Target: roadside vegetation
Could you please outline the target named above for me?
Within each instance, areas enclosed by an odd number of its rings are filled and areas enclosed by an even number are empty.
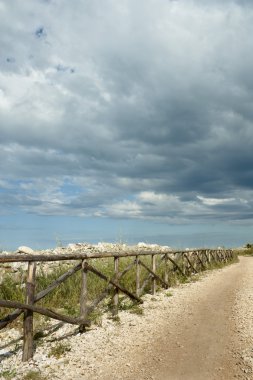
[[[253,243],[248,243],[243,247],[245,248],[240,250],[236,253],[239,255],[246,255],[253,256]]]
[[[39,301],[36,305],[48,308],[70,316],[78,316],[80,307],[81,275],[80,270],[60,285],[43,299]],[[0,299],[24,301],[25,288],[24,279],[22,275],[19,282],[16,277],[15,278],[9,273],[5,275],[0,288]],[[46,288],[62,274],[76,264],[72,261],[71,265],[60,264],[52,271],[48,271],[43,268],[43,264],[38,268],[36,278],[36,293]],[[98,296],[109,284],[89,271],[88,276],[88,303],[94,301]],[[102,314],[113,310],[112,300],[113,290],[111,290],[104,302],[89,315],[91,321],[99,325],[101,322]],[[198,274],[184,276],[176,270],[170,262],[168,263],[169,277],[169,286],[172,287],[180,283],[198,280],[199,276]],[[94,259],[91,263],[95,268],[110,278],[114,275],[114,262],[112,258],[104,259]],[[135,294],[136,278],[136,266],[134,265],[132,269],[123,276],[120,280],[120,284],[131,292]],[[142,308],[125,296],[120,293],[119,304],[119,310],[127,310],[140,315],[142,314]],[[38,339],[40,338],[40,332],[48,319],[35,313],[35,329]],[[119,272],[123,271],[135,258],[128,258],[121,258],[119,262]],[[156,273],[162,278],[164,278],[165,265],[160,265],[161,258],[157,256],[157,269]],[[148,275],[146,268],[140,267],[140,283],[142,284]],[[5,308],[0,308],[0,319],[12,311]],[[222,267],[224,264],[218,263],[213,264],[206,268],[208,270]],[[140,258],[146,265],[150,267],[150,257],[144,256]],[[22,327],[22,318],[19,317],[12,325]],[[150,292],[150,280],[143,289],[143,294]],[[157,292],[161,289],[157,282]],[[253,245],[249,252],[253,253]]]

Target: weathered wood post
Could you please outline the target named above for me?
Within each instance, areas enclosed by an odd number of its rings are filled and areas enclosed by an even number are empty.
[[[87,277],[88,271],[86,267],[87,261],[88,260],[82,260],[81,280],[81,284],[80,303],[80,317],[86,319],[87,317],[87,304],[88,296],[87,281]],[[81,324],[80,326],[79,324],[79,332],[82,333],[86,331],[85,325]]]
[[[220,257],[218,253],[218,250],[215,250],[215,257],[217,262],[220,262]]]
[[[164,275],[164,281],[167,283],[169,283],[168,267],[168,254],[166,253],[164,257],[165,268]]]
[[[206,250],[205,249],[201,251],[202,253],[202,254],[201,258],[204,265],[206,268],[208,265],[208,258],[206,254]]]
[[[135,259],[136,265],[136,296],[139,297],[140,293],[140,269],[139,258],[140,257],[136,256],[136,261]]]
[[[181,258],[179,262],[181,262],[182,267],[182,271],[184,274],[185,276],[187,273],[187,267],[185,258],[182,252],[181,255],[180,253]]]
[[[114,289],[113,304],[113,310],[112,312],[113,316],[117,316],[118,312],[119,296],[119,289],[117,288]],[[119,266],[119,257],[114,257],[114,269],[115,281],[118,285]]]
[[[191,252],[191,253],[193,260],[193,265],[196,272],[197,274],[199,271],[197,257],[196,252],[192,251],[194,252]]]
[[[24,312],[23,333],[24,331],[23,350],[22,361],[27,361],[33,357],[33,312],[29,310],[25,310]],[[27,277],[26,288],[26,304],[30,305],[34,305],[35,286],[36,262],[29,262],[28,265]]]
[[[151,256],[152,271],[155,273],[156,273],[156,257],[153,253]],[[152,286],[151,290],[153,295],[157,294],[156,293],[156,279],[153,275],[152,280]]]
[[[196,269],[195,270],[194,262],[194,258],[193,254],[191,257],[193,257],[193,263],[191,262],[189,256],[188,258],[188,253],[184,253],[184,257],[185,257],[189,265],[189,273],[188,271],[189,275],[191,273],[196,273],[194,274],[198,273]]]
[[[226,249],[225,254],[226,260],[229,261],[229,253]]]

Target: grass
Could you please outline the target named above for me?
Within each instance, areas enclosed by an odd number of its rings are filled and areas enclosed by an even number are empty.
[[[89,316],[89,320],[95,324],[96,325],[101,327],[102,325],[102,318],[103,314],[102,310],[98,309],[96,309],[90,313]]]
[[[0,371],[0,376],[5,379],[7,380],[14,379],[16,375],[16,370],[12,369],[14,370],[5,370],[1,372]]]
[[[65,281],[43,299],[37,304],[71,316],[78,316],[80,307],[81,272],[79,271]],[[0,299],[3,299],[24,301],[24,285],[22,281],[15,280],[11,274],[6,274],[0,288]],[[71,267],[65,264],[59,264],[52,272],[48,273],[42,263],[41,268],[37,271],[36,282],[36,293],[48,287],[56,279]],[[88,272],[87,280],[88,282],[88,303],[92,302],[109,284],[102,279],[98,278],[95,274]],[[113,290],[111,290],[104,302],[89,315],[90,320],[97,325],[101,325],[102,321],[102,313],[105,311],[112,311],[113,307],[111,300],[113,294]],[[103,258],[99,259],[94,259],[89,263],[109,278],[113,277],[114,269],[114,262],[113,258]],[[174,269],[172,263],[168,261],[169,281],[169,286],[171,287],[183,282],[196,281],[200,278],[198,274],[184,277]],[[136,266],[134,265],[131,270],[124,275],[120,280],[120,284],[131,292],[135,293],[136,281]],[[142,309],[127,297],[120,295],[119,302],[119,310],[128,310],[137,314],[142,314]],[[43,335],[41,325],[45,326],[45,318],[35,313],[35,339],[40,339]],[[119,259],[119,272],[123,271],[129,264],[133,262],[134,257],[128,257]],[[158,276],[164,278],[165,267],[164,262],[161,265],[161,256],[157,256],[156,263]],[[140,265],[140,281],[141,285],[147,276],[147,270]],[[151,267],[151,257],[145,256],[139,257],[147,266]],[[207,269],[219,268],[225,265],[218,263],[214,265],[209,265]],[[0,318],[9,313],[5,308],[0,308]],[[150,292],[150,280],[144,288],[144,294]],[[253,246],[244,253],[253,255]],[[159,284],[157,281],[157,289],[159,292]],[[19,318],[21,328],[22,318]],[[168,291],[167,296],[172,296]],[[180,265],[180,259],[176,262]],[[75,265],[74,261],[71,266]]]
[[[26,373],[23,377],[23,380],[46,380],[46,377],[41,374],[40,372],[32,370],[30,370],[30,371]]]
[[[238,255],[247,256],[253,256],[253,246],[252,244],[248,244],[248,248],[245,248],[245,250],[242,250],[238,251]]]
[[[55,357],[57,359],[61,358],[63,356],[68,352],[71,351],[71,348],[69,344],[60,342],[62,343],[57,343],[55,346],[51,347],[51,348],[48,355],[50,357]]]
[[[127,298],[123,297],[120,301],[119,299],[119,310],[124,311],[128,311],[133,314],[143,315],[143,310],[139,304],[135,302],[133,302]]]
[[[43,376],[40,372],[32,370],[30,370],[23,376],[22,380],[47,380],[45,376]],[[5,370],[1,372],[0,373],[1,378],[8,380],[15,379],[17,374],[16,370],[12,369],[14,370]]]
[[[21,302],[25,301],[24,300],[24,290],[22,286],[22,283],[18,283],[15,279],[11,273],[7,273],[4,278],[4,279],[1,284],[0,291],[0,298],[3,299],[13,300],[17,299]]]
[[[134,305],[130,310],[130,313],[133,314],[139,315],[143,315],[144,312],[142,308],[138,305]]]

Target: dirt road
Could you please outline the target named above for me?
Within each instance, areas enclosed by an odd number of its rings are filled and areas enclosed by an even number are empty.
[[[239,263],[204,276],[201,281],[181,288],[174,295],[175,303],[162,315],[163,320],[156,330],[156,334],[149,348],[135,351],[129,360],[131,373],[125,372],[123,379],[187,380],[220,379],[228,380],[234,378],[253,379],[252,371],[253,341],[252,319],[253,313],[253,258],[241,257]]]
[[[17,374],[16,379],[23,379],[24,371],[35,369],[50,379],[82,380],[152,380],[208,380],[253,379],[253,257],[240,257],[240,262],[219,270],[208,272],[202,275],[200,280],[161,292],[154,296],[148,295],[144,296],[143,316],[120,311],[120,321],[117,323],[105,317],[100,321],[100,326],[95,326],[85,334],[80,335],[71,326],[66,325],[48,336],[37,348],[34,360],[25,366],[20,362],[21,352],[2,361],[3,369],[14,368]],[[48,358],[46,354],[57,341],[69,344],[72,349],[62,359]]]

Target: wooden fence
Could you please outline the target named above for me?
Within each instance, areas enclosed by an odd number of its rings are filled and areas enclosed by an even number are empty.
[[[24,314],[23,331],[23,353],[22,360],[26,361],[33,357],[33,313],[37,313],[54,319],[72,324],[79,325],[79,331],[83,332],[90,323],[89,316],[108,295],[112,294],[113,311],[113,315],[117,315],[119,303],[119,293],[122,293],[133,301],[139,303],[143,302],[141,297],[148,285],[152,294],[155,295],[157,284],[167,289],[170,285],[170,277],[176,273],[185,278],[204,270],[215,264],[231,262],[235,259],[236,253],[232,250],[218,249],[220,250],[203,249],[191,251],[144,251],[94,252],[89,253],[79,252],[68,254],[40,255],[32,254],[0,255],[0,263],[28,262],[26,281],[25,303],[17,301],[6,300],[0,299],[0,307],[15,309],[12,313],[0,320],[0,329],[4,328],[22,314]],[[36,303],[47,295],[73,275],[81,270],[80,312],[79,316],[75,318],[67,315],[63,315],[47,308],[36,306]],[[36,294],[36,264],[44,262],[55,262],[66,261],[70,263],[77,260],[80,262],[72,267],[54,281],[45,289]],[[87,277],[89,271],[106,282],[106,286],[102,292],[92,302],[88,303],[88,296]],[[114,262],[114,274],[110,277],[91,264],[93,259],[113,258]],[[135,292],[126,289],[120,282],[121,278],[134,268],[135,272]],[[123,270],[119,270],[119,260],[126,257],[134,259],[127,262],[126,266]],[[146,276],[141,284],[140,268],[145,268]],[[147,264],[147,257],[150,257],[150,264]]]

